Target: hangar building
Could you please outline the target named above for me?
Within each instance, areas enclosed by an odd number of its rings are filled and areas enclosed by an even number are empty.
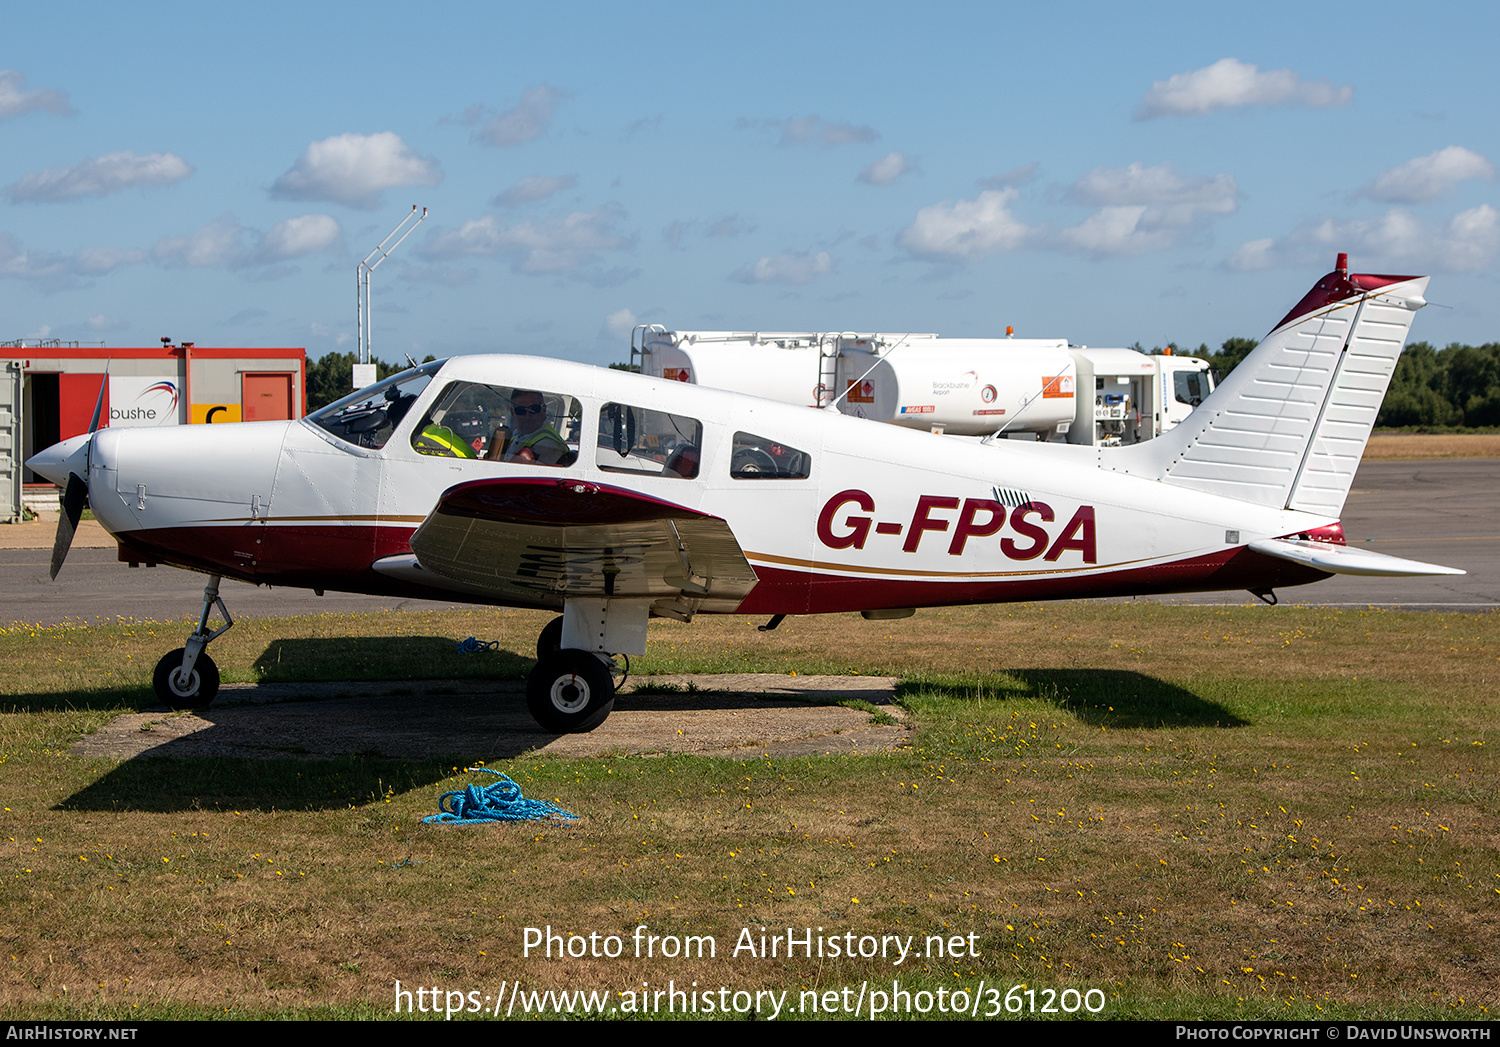
[[[39,509],[56,510],[58,489],[24,468],[26,457],[59,441],[86,432],[102,387],[105,393],[101,425],[132,426],[226,423],[297,418],[306,413],[305,348],[218,348],[162,339],[161,345],[138,348],[103,348],[56,340],[0,342],[0,522],[19,519],[23,503]]]

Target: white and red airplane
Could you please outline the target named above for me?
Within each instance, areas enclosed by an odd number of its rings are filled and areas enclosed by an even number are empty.
[[[538,663],[527,684],[528,708],[547,730],[590,731],[614,706],[613,656],[644,653],[649,618],[721,613],[770,616],[857,611],[872,619],[905,617],[921,606],[1245,589],[1274,602],[1274,589],[1342,574],[1425,575],[1463,572],[1346,547],[1339,516],[1427,278],[1349,274],[1344,255],[1183,425],[1143,445],[1100,448],[935,435],[718,390],[541,358],[472,354],[415,367],[296,421],[93,431],[46,449],[26,464],[66,488],[53,569],[55,577],[86,499],[128,563],[166,563],[209,574],[198,629],[156,667],[156,693],[174,707],[206,706],[219,683],[205,646],[233,623],[217,591],[222,576],[259,583],[561,610],[538,640]],[[215,607],[225,624],[209,630]]]

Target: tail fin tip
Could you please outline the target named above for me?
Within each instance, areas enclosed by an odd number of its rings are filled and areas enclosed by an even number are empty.
[[[1337,255],[1335,268],[1318,281],[1296,306],[1272,329],[1273,333],[1320,310],[1385,287],[1420,279],[1412,275],[1366,274],[1348,272],[1348,254],[1342,252]],[[1418,308],[1426,304],[1424,300],[1411,301],[1410,308]]]

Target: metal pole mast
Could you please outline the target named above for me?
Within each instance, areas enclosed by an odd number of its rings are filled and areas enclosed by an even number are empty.
[[[359,340],[356,363],[368,365],[372,363],[371,344],[370,276],[374,269],[392,253],[428,215],[427,207],[421,208],[418,215],[418,205],[413,205],[412,209],[392,231],[357,266],[357,316]]]

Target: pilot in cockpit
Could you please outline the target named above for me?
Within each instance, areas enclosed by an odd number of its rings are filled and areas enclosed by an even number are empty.
[[[546,465],[566,464],[571,452],[565,440],[547,420],[547,405],[542,393],[532,390],[516,390],[511,397],[513,429],[502,426],[496,429],[485,454],[487,460],[513,462],[528,462]]]

